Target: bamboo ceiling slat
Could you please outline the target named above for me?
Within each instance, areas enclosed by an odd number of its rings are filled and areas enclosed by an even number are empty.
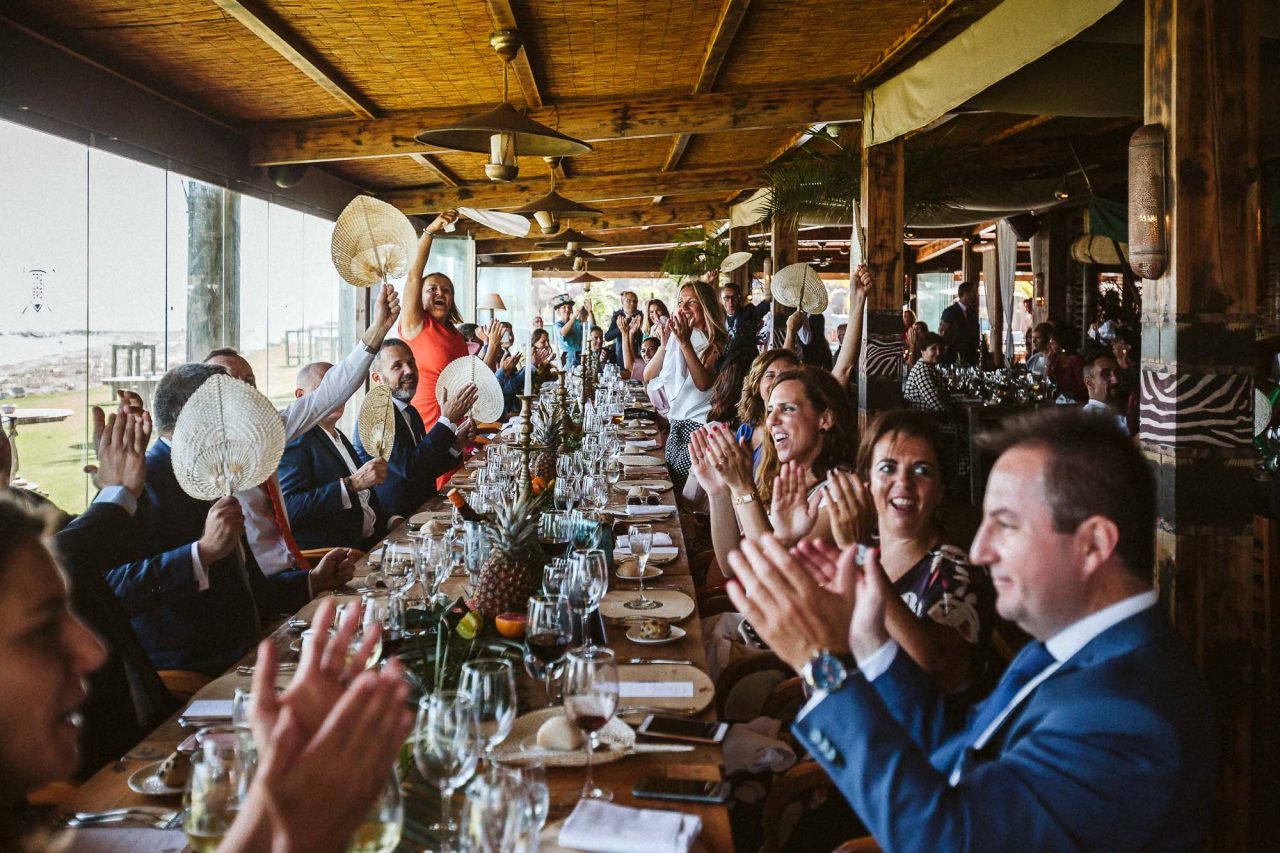
[[[699,74],[705,45],[713,33],[720,3],[661,0],[513,0],[512,6],[541,75],[544,99],[549,103],[567,99],[601,99],[643,94],[687,92]]]
[[[714,134],[698,134],[693,137],[681,161],[682,168],[700,168],[731,163],[763,163],[769,155],[794,134],[795,130],[783,129],[768,129]]]
[[[501,99],[501,62],[487,42],[492,26],[486,6],[477,0],[433,0],[429,3],[388,1],[351,3],[344,0],[282,0],[271,4],[272,11],[383,111],[409,110],[448,105],[494,105]],[[524,105],[520,88],[513,76],[510,86],[512,103]]]
[[[208,0],[149,0],[145,4],[123,0],[59,0],[55,2],[22,1],[29,12],[77,34],[96,56],[127,75],[143,80],[162,81],[167,87],[188,94],[193,104],[241,123],[336,115],[345,112],[331,97],[276,52]]]
[[[596,175],[629,172],[655,172],[660,169],[667,150],[670,146],[670,139],[666,137],[654,137],[628,140],[601,141],[593,144],[593,151],[585,155],[566,159],[566,166],[572,175]]]
[[[407,156],[335,162],[324,165],[325,170],[339,175],[365,189],[374,191],[414,186],[443,184],[438,176],[422,165]]]

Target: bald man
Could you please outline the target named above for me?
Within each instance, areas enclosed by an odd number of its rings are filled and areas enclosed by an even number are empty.
[[[301,548],[344,546],[365,550],[399,521],[384,510],[374,490],[387,477],[387,462],[377,457],[361,464],[354,446],[336,425],[344,413],[345,404],[339,404],[316,425],[287,444],[278,471],[281,487],[294,536]],[[295,396],[301,398],[315,391],[333,365],[325,361],[303,366],[297,376]]]

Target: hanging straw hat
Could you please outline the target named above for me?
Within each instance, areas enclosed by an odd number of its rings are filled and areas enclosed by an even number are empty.
[[[414,256],[417,239],[413,226],[401,211],[387,203],[368,196],[357,196],[345,208],[335,224],[331,242],[331,257],[337,272],[344,281],[359,288],[385,283],[388,279],[404,277]]]
[[[473,355],[466,355],[452,361],[442,370],[437,381],[436,390],[437,400],[443,410],[447,399],[455,399],[467,384],[473,383],[477,386],[478,397],[469,414],[474,420],[482,422],[496,422],[504,413],[504,395],[493,371],[479,358]]]
[[[771,287],[773,297],[778,303],[790,307],[797,307],[810,314],[822,313],[826,309],[828,302],[827,290],[816,271],[809,264],[801,262],[784,267],[773,275]]]
[[[215,500],[259,485],[268,479],[277,468],[285,446],[285,431],[280,415],[266,397],[254,387],[224,374],[215,374],[204,382],[183,407],[175,425],[172,442],[172,468],[178,484],[189,495],[199,500]]]
[[[376,385],[366,394],[360,408],[357,425],[359,437],[362,445],[370,455],[385,460],[389,460],[394,444],[396,411],[390,389],[384,385]]]

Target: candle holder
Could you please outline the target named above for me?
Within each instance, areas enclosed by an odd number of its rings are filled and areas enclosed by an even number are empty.
[[[520,480],[517,486],[517,491],[521,500],[527,499],[532,494],[532,486],[531,463],[532,454],[546,449],[545,445],[535,444],[532,440],[532,403],[535,398],[534,395],[521,394],[517,396],[521,404],[520,414],[521,422],[517,434],[519,438],[510,446],[521,454]]]

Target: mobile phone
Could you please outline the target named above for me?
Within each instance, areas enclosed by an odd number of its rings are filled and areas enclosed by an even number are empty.
[[[719,744],[723,739],[729,727],[729,723],[647,715],[637,733],[656,738],[703,743]]]
[[[711,803],[726,803],[729,797],[730,787],[728,782],[712,780],[700,780],[657,777],[643,777],[635,783],[632,792],[635,797]]]

